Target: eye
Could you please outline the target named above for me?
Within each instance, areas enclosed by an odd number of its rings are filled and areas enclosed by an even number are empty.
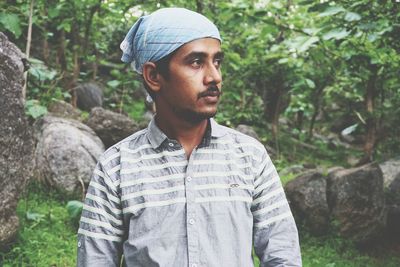
[[[214,60],[214,65],[218,68],[220,68],[223,61],[223,59],[222,58],[218,58]]]
[[[196,58],[191,61],[191,66],[196,68],[201,67],[202,63],[202,60],[200,58]]]

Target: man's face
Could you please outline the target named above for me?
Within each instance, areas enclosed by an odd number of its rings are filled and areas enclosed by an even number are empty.
[[[169,77],[161,79],[161,89],[158,94],[156,99],[157,105],[157,113],[163,112],[163,115],[173,116],[191,123],[196,123],[208,118],[213,117],[216,113],[221,91],[222,80],[220,67],[223,59],[223,54],[218,40],[211,38],[204,38],[192,41],[184,45],[175,52],[171,59],[169,66]]]

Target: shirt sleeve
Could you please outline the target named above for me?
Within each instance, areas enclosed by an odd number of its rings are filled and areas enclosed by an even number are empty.
[[[255,252],[260,260],[260,267],[302,266],[299,242],[297,228],[289,206],[278,174],[270,158],[265,150],[262,158],[262,162],[256,171],[255,188],[253,196],[252,210],[253,218],[253,239]]]
[[[86,196],[80,221],[80,225],[78,233],[77,267],[84,267],[89,266],[104,267],[120,266],[120,262],[122,253],[122,244],[125,235],[124,231],[122,214],[121,201],[117,189],[119,179],[114,179],[119,173],[119,162],[114,161],[114,166],[106,171],[101,161],[96,165]],[[115,155],[110,157],[115,158]]]

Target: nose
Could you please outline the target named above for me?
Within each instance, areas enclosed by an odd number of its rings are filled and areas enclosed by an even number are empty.
[[[222,81],[222,77],[220,69],[217,67],[212,63],[210,65],[209,63],[205,71],[204,78],[204,83],[207,85],[211,83],[218,84],[220,84]]]

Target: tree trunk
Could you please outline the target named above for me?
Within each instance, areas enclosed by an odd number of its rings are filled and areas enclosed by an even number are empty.
[[[315,123],[317,117],[320,111],[320,108],[322,99],[323,91],[326,86],[326,84],[321,84],[323,85],[318,86],[318,90],[316,91],[313,103],[314,107],[314,111],[311,119],[309,128],[308,137],[308,138],[310,141],[313,136],[313,130]]]
[[[64,74],[67,70],[67,63],[65,53],[65,32],[62,28],[60,32],[59,31],[58,45],[56,61],[56,64],[60,66],[61,68],[61,72],[64,72]]]
[[[196,0],[196,11],[199,13],[203,13],[204,5],[203,1],[199,0]]]
[[[32,35],[32,20],[33,14],[34,0],[31,0],[30,5],[29,17],[28,30],[27,43],[26,47],[26,51],[25,53],[28,60],[30,56],[31,37]],[[25,72],[24,75],[24,83],[22,91],[22,98],[25,103],[26,95],[27,82],[28,76],[28,72]]]
[[[365,130],[366,130],[364,148],[364,156],[357,165],[361,165],[373,161],[373,152],[375,147],[376,141],[376,131],[377,121],[374,115],[375,105],[374,106],[376,95],[376,84],[377,74],[378,68],[374,65],[370,65],[369,69],[371,70],[371,75],[368,81],[365,96],[365,100],[367,115]]]

